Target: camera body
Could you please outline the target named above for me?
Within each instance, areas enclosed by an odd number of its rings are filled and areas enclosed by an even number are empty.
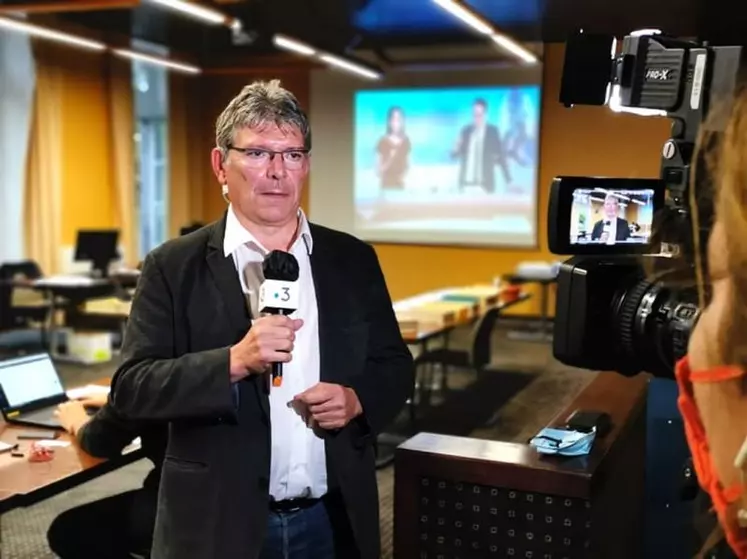
[[[560,266],[553,344],[554,357],[568,365],[596,370],[613,370],[630,376],[643,371],[659,376],[672,377],[675,362],[686,353],[690,333],[697,321],[702,303],[696,283],[697,271],[705,272],[705,255],[694,242],[705,248],[713,217],[710,186],[704,177],[690,177],[696,141],[704,127],[717,134],[724,129],[740,77],[742,47],[718,47],[664,36],[653,30],[643,30],[624,37],[619,52],[614,36],[577,33],[568,39],[560,95],[562,104],[608,105],[612,110],[672,119],[671,137],[662,147],[659,178],[637,179],[556,176],[551,186],[548,214],[548,240],[551,253],[573,256]]]

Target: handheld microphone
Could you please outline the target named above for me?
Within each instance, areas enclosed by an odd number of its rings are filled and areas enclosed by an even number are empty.
[[[298,280],[299,276],[299,267],[297,259],[290,253],[284,251],[274,250],[267,255],[263,263],[264,280],[260,287],[258,301],[258,312],[263,313],[289,315],[298,308],[299,296]],[[282,362],[272,363],[272,386],[278,386],[282,385]]]
[[[605,220],[603,228],[603,233],[607,234],[606,244],[612,244],[613,239],[610,239],[611,229],[612,231],[611,221],[607,220]]]

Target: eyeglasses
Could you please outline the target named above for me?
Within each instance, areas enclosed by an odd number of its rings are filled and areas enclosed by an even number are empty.
[[[261,168],[271,163],[276,155],[280,155],[286,168],[292,170],[298,169],[302,167],[308,156],[309,150],[303,149],[296,149],[284,151],[276,151],[259,148],[241,148],[233,146],[228,146],[228,149],[240,152],[244,157],[247,165],[256,168]]]

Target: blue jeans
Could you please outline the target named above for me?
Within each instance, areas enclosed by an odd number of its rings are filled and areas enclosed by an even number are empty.
[[[354,559],[359,555],[355,546],[349,524],[341,520],[346,514],[343,508],[333,510],[328,503],[321,501],[310,507],[292,512],[269,512],[268,529],[260,559]]]

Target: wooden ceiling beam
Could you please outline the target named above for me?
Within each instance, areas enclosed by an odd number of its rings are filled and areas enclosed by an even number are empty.
[[[26,2],[9,0],[0,4],[0,13],[21,12],[31,14],[70,12],[91,11],[117,9],[130,9],[135,8],[140,4],[140,0],[46,0],[35,2]]]

